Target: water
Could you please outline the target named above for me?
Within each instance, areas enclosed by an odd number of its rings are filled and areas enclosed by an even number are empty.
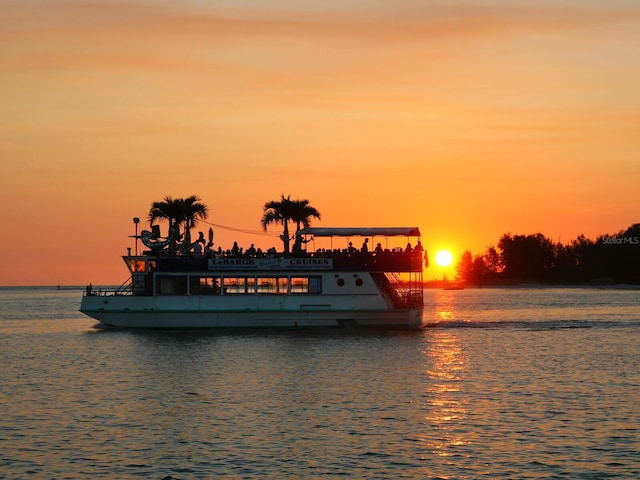
[[[38,288],[1,288],[0,299],[0,477],[8,479],[117,479],[310,478],[438,478],[443,479],[640,478],[640,290],[583,289],[492,289],[426,292],[425,318],[431,325],[422,331],[386,331],[362,332],[345,330],[177,332],[95,331],[94,321],[77,312],[81,291]]]

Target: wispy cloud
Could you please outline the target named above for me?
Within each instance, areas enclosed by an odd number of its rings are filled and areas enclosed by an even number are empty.
[[[298,81],[323,89],[342,80],[342,92],[352,89],[354,84],[391,81],[436,69],[439,75],[430,75],[427,82],[437,82],[438,77],[447,78],[446,69],[451,68],[448,82],[455,79],[463,65],[450,67],[445,63],[449,57],[469,56],[471,50],[483,45],[495,45],[498,49],[507,41],[567,33],[586,37],[618,25],[624,26],[640,21],[640,6],[584,8],[578,1],[575,7],[537,7],[534,3],[515,7],[449,6],[416,6],[409,2],[381,12],[375,9],[306,11],[281,9],[273,11],[232,8],[180,8],[184,4],[129,1],[110,2],[70,1],[25,1],[4,3],[0,20],[0,70],[14,76],[23,72],[62,72],[66,70],[115,74],[126,72],[154,72],[171,77],[181,76],[197,83],[200,79],[230,88],[234,85],[255,84],[258,75],[264,88],[285,84],[294,90]],[[331,93],[315,91],[323,96]]]
[[[598,28],[619,23],[637,22],[640,18],[640,6],[621,8],[603,6],[598,8],[584,8],[578,1],[574,7],[537,7],[532,4],[504,7],[455,6],[403,7],[401,3],[391,12],[350,12],[346,11],[314,13],[280,11],[276,13],[263,11],[221,9],[218,14],[208,10],[170,8],[137,2],[43,2],[12,2],[4,7],[0,23],[6,41],[25,37],[58,39],[63,41],[70,36],[81,35],[94,40],[106,36],[117,45],[122,38],[118,36],[138,38],[146,36],[189,40],[198,37],[203,39],[246,38],[274,38],[327,40],[346,39],[380,42],[397,41],[418,41],[502,35],[522,35],[552,31]]]

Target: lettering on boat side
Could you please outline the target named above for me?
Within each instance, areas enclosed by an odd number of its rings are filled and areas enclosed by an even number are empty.
[[[208,270],[281,270],[292,269],[319,270],[329,270],[333,268],[333,259],[327,258],[269,258],[265,259],[247,258],[219,258],[208,260]]]
[[[306,266],[311,265],[318,266],[316,265],[322,266],[326,266],[331,264],[331,259],[325,258],[292,258],[288,259],[291,265],[304,265]]]
[[[215,265],[254,265],[254,261],[251,259],[218,259],[214,260]]]

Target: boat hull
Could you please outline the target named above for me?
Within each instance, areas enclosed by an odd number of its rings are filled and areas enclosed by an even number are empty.
[[[141,302],[139,298],[127,296],[117,297],[94,297],[88,296],[83,298],[80,311],[100,322],[99,326],[105,327],[155,329],[198,328],[274,328],[335,327],[373,327],[422,328],[422,308],[400,309],[382,309],[342,310],[333,308],[330,304],[315,303],[299,304],[296,309],[256,309],[248,307],[244,309],[216,309],[211,305],[203,305],[195,299],[190,303],[179,297],[175,297],[175,305],[171,307],[165,298],[161,306],[151,298]]]

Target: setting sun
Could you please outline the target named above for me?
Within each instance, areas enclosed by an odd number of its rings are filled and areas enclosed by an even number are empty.
[[[445,250],[442,250],[436,253],[435,260],[436,264],[442,267],[446,267],[450,265],[453,261],[453,257],[451,253],[450,252]]]

